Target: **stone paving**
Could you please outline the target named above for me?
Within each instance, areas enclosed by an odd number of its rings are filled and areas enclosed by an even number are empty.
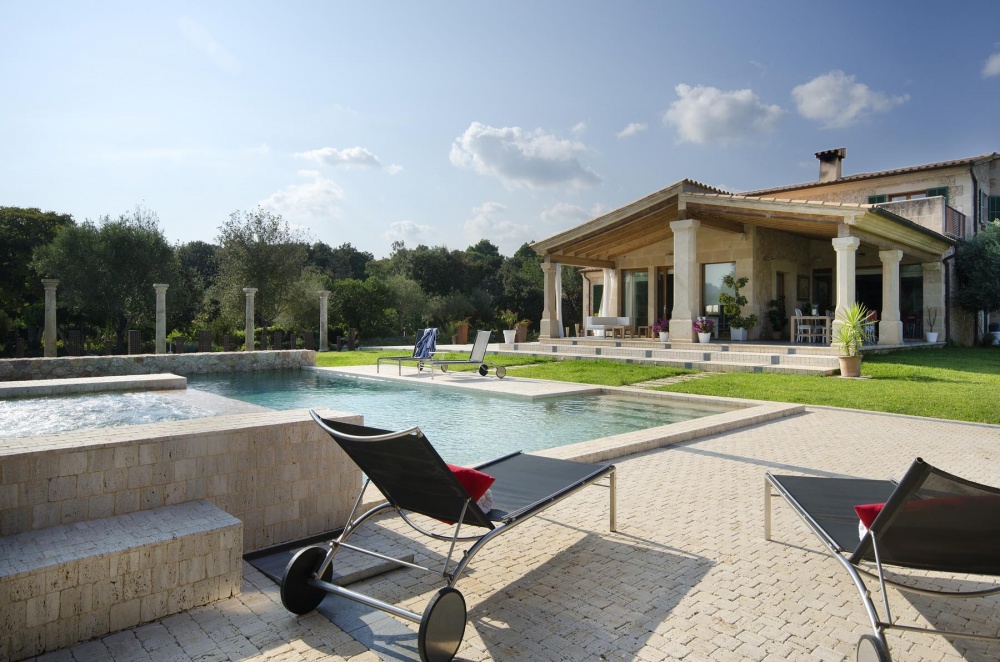
[[[773,542],[763,540],[763,477],[765,472],[884,477],[901,475],[916,455],[954,474],[1000,485],[1000,427],[810,406],[804,414],[618,459],[618,533],[608,533],[606,489],[586,488],[487,546],[458,585],[469,606],[469,623],[457,660],[671,660],[728,662],[746,660],[853,660],[857,638],[868,631],[861,603],[847,575],[785,504],[774,501]],[[295,618],[281,607],[276,585],[245,563],[242,595],[44,656],[39,660],[388,660],[378,621],[389,618],[405,644],[415,650],[415,625],[380,613],[358,620],[354,638],[317,613]],[[949,603],[942,614],[937,601],[890,592],[895,616],[903,622],[965,628],[996,635],[1000,626],[1000,600],[996,597]],[[1000,645],[890,632],[887,637],[895,660],[938,662],[946,660],[1000,660]],[[363,582],[361,589],[420,613],[439,585],[430,574],[396,571]],[[382,520],[352,539],[390,552],[403,548],[402,529],[395,520]],[[447,549],[438,543],[413,548],[418,563],[438,563]]]

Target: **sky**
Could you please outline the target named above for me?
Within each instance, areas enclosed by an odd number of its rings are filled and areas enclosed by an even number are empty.
[[[348,243],[379,258],[390,255],[393,242],[463,249],[486,238],[510,256],[523,242],[543,239],[687,178],[734,192],[813,181],[819,176],[815,152],[846,146],[845,175],[969,157],[1000,149],[1000,2],[740,0],[634,2],[581,0],[284,2],[0,2],[0,206],[36,207],[95,221],[143,207],[156,213],[169,242],[213,241],[230,214],[262,207],[331,247]]]

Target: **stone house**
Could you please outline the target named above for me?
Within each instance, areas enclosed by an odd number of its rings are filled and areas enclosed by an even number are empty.
[[[973,342],[976,319],[953,304],[956,282],[952,257],[959,239],[978,233],[989,219],[1000,217],[1000,154],[995,152],[971,158],[843,176],[844,148],[818,152],[819,178],[814,182],[733,194],[687,179],[577,226],[531,245],[544,258],[545,300],[539,335],[543,338],[560,337],[563,328],[577,321],[559,319],[556,265],[584,266],[584,314],[628,316],[634,330],[640,333],[658,319],[668,319],[672,341],[694,341],[693,320],[702,315],[716,318],[719,334],[725,338],[728,324],[717,303],[724,275],[748,276],[746,315],[754,312],[762,321],[769,300],[782,300],[789,316],[797,309],[839,310],[859,301],[878,314],[878,343],[890,347],[922,338],[932,325],[942,341]],[[750,339],[769,337],[763,322],[750,331]]]

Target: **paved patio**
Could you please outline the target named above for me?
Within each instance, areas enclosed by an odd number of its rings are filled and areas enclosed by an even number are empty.
[[[917,455],[953,473],[994,484],[1000,483],[1000,427],[822,408],[807,408],[803,414],[619,459],[618,533],[607,532],[607,490],[590,487],[487,546],[458,585],[469,605],[469,622],[458,660],[675,660],[700,661],[853,659],[856,641],[867,629],[861,605],[845,573],[785,504],[775,501],[774,542],[762,539],[764,471],[880,478],[900,475]],[[295,618],[281,607],[277,586],[246,563],[241,596],[37,658],[43,660],[394,660],[393,646],[416,649],[415,625],[344,603],[353,636],[317,613]],[[975,628],[994,635],[1000,628],[1000,598],[961,601],[956,612],[941,614],[929,599],[893,594],[895,613],[903,622]],[[919,635],[888,634],[895,661],[1000,660],[1000,646]],[[437,585],[431,576],[399,570],[365,582],[365,589],[420,613]],[[399,545],[398,526],[390,520],[362,535],[389,550]],[[434,563],[445,550],[434,544],[416,561]]]

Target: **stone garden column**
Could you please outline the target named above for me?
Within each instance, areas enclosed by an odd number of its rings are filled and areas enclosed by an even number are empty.
[[[254,351],[254,296],[258,289],[256,288],[243,288],[246,298],[245,344],[245,351]]]
[[[883,286],[883,301],[879,324],[879,345],[897,345],[902,343],[903,331],[903,326],[900,315],[900,263],[904,253],[900,250],[887,250],[878,252],[883,268],[882,282]]]
[[[165,293],[169,286],[168,284],[153,284],[156,293],[155,324],[155,354],[166,354],[166,310]]]
[[[539,338],[560,338],[558,313],[556,305],[557,298],[561,293],[556,292],[556,271],[558,266],[547,259],[541,265],[544,280],[543,293],[543,314],[540,323]]]
[[[831,240],[836,253],[836,317],[832,325],[831,344],[834,344],[832,340],[835,336],[840,325],[839,317],[856,302],[856,253],[861,241],[855,237],[839,237]]]
[[[699,298],[700,282],[697,252],[697,231],[701,224],[697,219],[684,219],[669,223],[674,234],[674,303],[670,323],[670,339],[678,341],[695,341],[696,337],[693,324],[697,316],[696,306]]]
[[[44,353],[44,357],[56,357],[57,353],[56,344],[57,340],[56,301],[56,288],[59,282],[59,279],[42,279],[42,283],[44,287],[45,295],[44,311],[45,317],[43,336]]]
[[[319,351],[327,351],[329,347],[328,342],[328,302],[330,291],[317,291],[320,297],[320,317],[319,322],[320,326],[319,333]]]

